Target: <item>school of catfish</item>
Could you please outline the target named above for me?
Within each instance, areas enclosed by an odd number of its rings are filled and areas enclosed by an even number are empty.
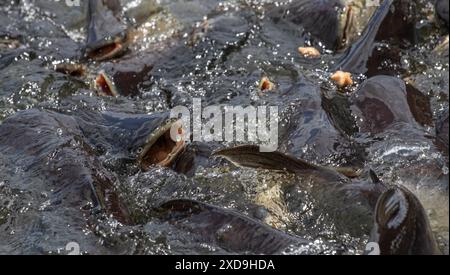
[[[77,242],[83,254],[365,254],[367,243],[378,243],[380,254],[448,254],[449,235],[448,228],[448,0],[382,0],[378,1],[316,0],[272,1],[229,0],[157,1],[99,0],[81,1],[80,7],[68,6],[63,1],[27,0],[0,0],[0,254],[64,254],[67,242]],[[278,149],[273,152],[260,152],[258,144],[172,140],[169,131],[180,122],[169,115],[174,106],[190,106],[194,98],[201,98],[204,105],[259,106],[279,106]],[[339,70],[353,76],[349,86],[337,85],[330,77]],[[304,56],[297,51],[299,47],[316,48],[318,56]],[[262,89],[261,79],[269,79],[275,85]]]

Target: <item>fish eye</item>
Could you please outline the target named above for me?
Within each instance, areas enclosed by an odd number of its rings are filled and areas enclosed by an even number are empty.
[[[137,148],[136,152],[137,154],[141,154],[143,150],[142,146],[141,148],[140,146],[139,148]]]

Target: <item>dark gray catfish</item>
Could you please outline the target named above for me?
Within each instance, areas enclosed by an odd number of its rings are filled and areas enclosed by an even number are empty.
[[[169,165],[181,152],[182,144],[171,141],[168,133],[176,121],[169,119],[166,113],[158,113],[151,115],[135,115],[107,112],[100,113],[83,108],[65,113],[35,109],[19,112],[4,121],[0,128],[0,143],[1,163],[11,163],[16,168],[24,172],[19,179],[7,184],[8,188],[14,188],[35,196],[37,200],[46,199],[46,211],[38,212],[36,219],[42,218],[47,213],[53,213],[53,220],[46,228],[21,226],[28,231],[23,234],[36,235],[45,234],[49,231],[59,236],[59,226],[67,226],[82,231],[87,227],[96,225],[94,217],[98,212],[110,215],[123,224],[134,225],[133,215],[121,199],[120,190],[116,183],[121,168],[117,165],[105,165],[105,159],[117,160],[125,165],[131,162],[146,170],[152,165]],[[279,231],[236,212],[196,202],[179,200],[166,203],[159,208],[160,218],[199,235],[203,241],[214,243],[231,252],[241,252],[263,254],[281,253],[292,245],[296,248],[301,248],[302,253],[324,253],[320,248],[313,249],[308,241]],[[49,209],[65,209],[66,216],[60,217],[58,211]],[[6,225],[14,227],[13,221],[6,221]],[[61,237],[60,242],[67,242],[67,237]],[[38,197],[43,193],[47,194],[45,198]],[[37,242],[43,241],[37,237]],[[20,216],[17,212],[14,217]]]
[[[0,126],[0,152],[3,160],[14,164],[26,173],[23,179],[13,183],[17,188],[49,193],[51,203],[62,207],[74,208],[86,213],[93,213],[99,211],[103,211],[112,215],[118,220],[124,223],[133,223],[125,206],[120,202],[115,183],[117,172],[104,167],[101,160],[107,156],[118,161],[123,164],[134,163],[144,171],[153,165],[170,166],[184,147],[184,142],[173,142],[170,136],[171,127],[177,124],[176,120],[170,119],[167,113],[156,113],[152,115],[131,115],[107,112],[103,113],[80,109],[74,114],[63,114],[46,110],[32,110],[19,112],[5,120]],[[115,168],[120,171],[120,166]]]
[[[441,254],[431,230],[427,215],[423,207],[417,197],[404,187],[397,186],[384,192],[379,198],[375,210],[375,222],[370,241],[378,243],[380,249],[380,253],[384,255],[420,255]]]
[[[330,200],[325,202],[323,211],[327,213],[336,207],[335,211],[342,211],[341,215],[335,215],[337,224],[342,219],[346,221],[355,220],[361,221],[360,215],[365,213],[370,221],[369,227],[373,228],[379,235],[371,239],[379,242],[381,254],[436,254],[440,253],[426,215],[418,199],[410,192],[403,187],[390,187],[377,179],[375,175],[371,173],[372,183],[355,180],[342,180],[343,176],[330,169],[310,164],[278,152],[262,153],[257,146],[239,146],[234,148],[219,150],[214,154],[228,160],[236,165],[253,168],[260,168],[274,170],[283,170],[291,172],[303,177],[313,178],[311,185],[314,185],[309,191],[321,200]],[[366,208],[366,212],[357,211],[357,208]],[[397,249],[398,245],[402,249]]]
[[[130,39],[129,29],[124,21],[121,13],[122,9],[119,0],[89,0],[88,5],[88,15],[87,19],[88,23],[87,28],[87,36],[85,52],[86,57],[97,61],[101,61],[112,58],[121,54],[126,50]]]
[[[172,224],[177,227],[197,235],[200,241],[220,246],[230,252],[241,253],[264,254],[274,254],[284,252],[290,247],[305,247],[304,253],[318,253],[307,249],[309,241],[296,236],[285,233],[235,211],[221,208],[200,202],[186,199],[177,199],[163,203],[157,210],[159,218]]]

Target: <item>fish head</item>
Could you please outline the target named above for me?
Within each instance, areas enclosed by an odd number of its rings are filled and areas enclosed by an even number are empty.
[[[357,124],[361,132],[376,134],[383,132],[392,125],[400,122],[415,125],[415,120],[411,112],[407,99],[407,93],[405,84],[403,80],[389,76],[375,76],[365,81],[355,93],[352,97],[353,105],[351,108],[352,112],[356,117]]]
[[[371,242],[377,242],[380,248],[380,254],[389,255],[422,254],[441,254],[438,248],[429,224],[427,215],[423,207],[417,197],[411,192],[404,187],[398,186],[389,189],[382,194],[379,198],[375,210],[375,225],[372,232],[371,238]]]
[[[178,118],[155,117],[143,124],[141,128],[136,132],[131,145],[131,151],[136,152],[138,164],[143,171],[148,170],[152,165],[165,166],[170,166],[183,151],[186,144],[184,138],[184,130],[181,122]]]
[[[113,58],[122,54],[126,51],[128,46],[131,39],[131,33],[126,31],[122,31],[113,35],[109,35],[101,38],[101,39],[90,42],[86,45],[85,52],[86,57],[92,60],[98,61],[102,61],[107,60]]]
[[[125,52],[132,37],[132,33],[120,15],[121,11],[120,5],[118,1],[103,1],[91,0],[88,2],[87,31],[87,38],[84,56],[89,59],[97,61],[103,61],[117,56]]]
[[[135,162],[144,172],[154,165],[168,167],[174,162],[180,153],[184,150],[185,144],[183,137],[184,131],[180,120],[175,118],[170,118],[169,113],[155,113],[147,115],[141,115],[106,112],[102,114],[103,126],[95,128],[102,133],[91,133],[94,140],[98,135],[107,136],[102,140],[109,144],[110,154],[119,156],[128,162]]]

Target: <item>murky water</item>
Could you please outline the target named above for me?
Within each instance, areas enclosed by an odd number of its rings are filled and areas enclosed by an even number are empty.
[[[366,74],[354,75],[355,84],[349,93],[343,93],[329,79],[331,69],[342,52],[325,47],[307,31],[292,22],[280,20],[270,14],[279,7],[289,7],[293,1],[256,0],[252,1],[180,0],[121,0],[122,14],[134,28],[133,41],[122,56],[102,62],[84,61],[81,57],[86,38],[87,2],[82,0],[80,7],[70,7],[62,1],[40,0],[0,0],[0,128],[0,222],[0,254],[66,254],[66,243],[77,242],[83,254],[233,254],[253,251],[234,251],[157,217],[154,209],[169,199],[189,198],[236,211],[272,227],[307,240],[307,246],[293,246],[279,253],[294,254],[362,254],[369,237],[371,214],[353,213],[351,207],[329,212],[322,201],[328,196],[315,196],[309,191],[314,179],[257,169],[237,168],[226,161],[209,156],[212,151],[235,144],[228,142],[195,143],[188,146],[195,158],[183,155],[172,168],[154,166],[144,172],[130,156],[127,132],[119,131],[105,117],[109,114],[119,114],[120,119],[168,111],[175,106],[191,106],[193,98],[201,98],[203,105],[278,106],[280,118],[278,150],[318,165],[375,171],[385,183],[405,186],[418,197],[426,210],[435,236],[443,253],[449,254],[448,169],[448,152],[435,141],[442,117],[448,114],[448,91],[449,83],[448,48],[443,42],[448,35],[448,28],[436,22],[433,1],[416,0],[411,35],[400,36],[379,35]],[[393,114],[398,120],[375,133],[368,133],[357,121],[362,118],[350,111],[361,83],[376,75],[389,75],[408,83],[408,93],[401,98],[407,105],[393,104]],[[87,184],[109,185],[126,209],[129,223],[106,211],[100,211],[88,198],[93,195],[80,186]],[[112,76],[122,95],[116,97],[99,97],[95,91],[94,79],[101,70]],[[55,72],[55,65],[68,62],[84,64],[86,72],[82,77]],[[319,59],[304,58],[297,52],[298,46],[316,46],[323,53]],[[276,84],[275,90],[262,92],[257,84],[264,75]],[[347,220],[338,221],[339,212],[349,211]],[[409,115],[407,121],[402,116],[406,111]],[[367,179],[366,172],[360,178]]]

